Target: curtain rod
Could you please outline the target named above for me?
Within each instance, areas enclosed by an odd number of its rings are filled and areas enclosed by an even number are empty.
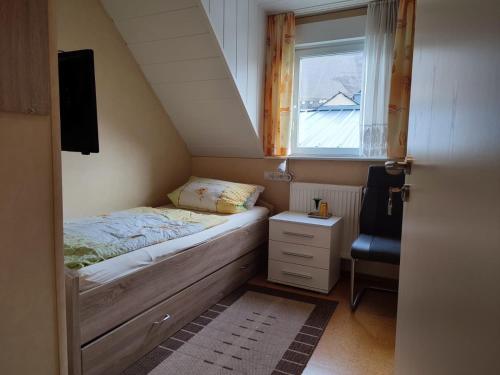
[[[367,6],[358,7],[349,9],[334,11],[323,13],[311,15],[296,16],[296,23],[297,25],[323,21],[339,19],[352,17],[366,15],[367,13]]]

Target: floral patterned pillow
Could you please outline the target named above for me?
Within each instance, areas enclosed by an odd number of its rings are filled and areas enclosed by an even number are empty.
[[[192,176],[189,181],[168,195],[173,204],[177,207],[192,209],[196,210],[231,214],[245,211],[254,205],[257,197],[264,189],[262,186],[230,182],[226,181],[203,178]]]

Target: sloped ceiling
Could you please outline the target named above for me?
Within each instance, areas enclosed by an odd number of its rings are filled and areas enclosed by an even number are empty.
[[[368,0],[100,0],[124,39],[172,121],[194,156],[263,157],[262,143],[258,136],[261,128],[266,14],[293,11],[299,16],[365,5]]]
[[[196,0],[101,0],[104,7],[114,22],[152,87],[192,154],[196,156],[217,156],[262,157],[262,144],[258,136],[258,125],[253,123],[225,58],[224,54],[201,3]]]

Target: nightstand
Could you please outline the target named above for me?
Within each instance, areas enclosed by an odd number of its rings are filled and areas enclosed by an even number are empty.
[[[272,282],[280,283],[324,293],[328,293],[338,280],[340,275],[340,240],[342,221],[342,217],[333,217],[326,219],[309,218],[306,213],[286,211],[274,216],[269,219],[269,247],[268,280]]]

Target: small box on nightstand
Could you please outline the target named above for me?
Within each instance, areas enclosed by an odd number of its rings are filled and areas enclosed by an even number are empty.
[[[327,294],[339,279],[340,275],[340,241],[342,217],[331,217],[327,219],[309,218],[306,213],[286,211],[274,216],[269,219],[269,247],[268,280],[272,282],[280,283],[311,290]]]

